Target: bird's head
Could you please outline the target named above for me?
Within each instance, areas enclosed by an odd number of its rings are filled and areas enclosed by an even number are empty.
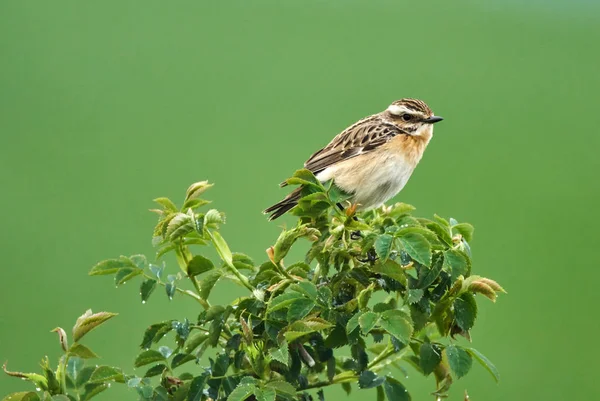
[[[412,135],[419,136],[425,134],[431,135],[432,129],[432,124],[436,123],[443,120],[443,118],[435,115],[426,103],[420,100],[408,98],[405,98],[394,102],[385,110],[386,117],[392,121],[403,130]]]

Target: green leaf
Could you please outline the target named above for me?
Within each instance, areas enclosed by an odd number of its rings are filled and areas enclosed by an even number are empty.
[[[159,351],[153,350],[147,350],[140,353],[136,358],[134,364],[135,367],[140,367],[154,362],[161,361],[165,361],[165,357]]]
[[[114,259],[106,260],[100,262],[93,267],[88,274],[92,276],[95,275],[104,275],[113,274],[120,270],[121,268],[128,267],[134,268],[137,267],[130,259],[122,256],[118,259]]]
[[[133,278],[143,273],[143,270],[139,268],[125,267],[126,268],[122,268],[116,273],[115,278],[115,283],[117,286],[123,284]]]
[[[397,380],[388,376],[383,384],[383,387],[388,400],[391,401],[411,401],[411,397],[406,388]]]
[[[158,364],[148,369],[144,375],[144,377],[153,377],[159,375],[161,375],[164,371],[168,369],[168,367],[164,364]]]
[[[100,383],[104,382],[113,381],[124,383],[125,379],[123,373],[121,369],[107,366],[98,366],[94,371],[91,376],[89,380],[92,383]]]
[[[381,313],[380,325],[390,334],[395,337],[399,340],[405,343],[408,343],[413,332],[413,327],[402,312],[398,310],[389,310]]]
[[[420,366],[424,374],[428,375],[433,372],[436,367],[438,366],[442,359],[441,351],[440,351],[439,347],[433,344],[426,342],[421,345],[419,359]]]
[[[259,388],[256,388],[254,392],[254,396],[256,397],[256,401],[275,401],[276,395],[276,393],[274,389],[267,388],[263,389]]]
[[[468,223],[461,223],[454,225],[452,228],[453,232],[456,232],[462,235],[464,239],[468,242],[471,242],[472,240],[474,229],[473,225],[472,225]]]
[[[2,401],[40,401],[40,399],[37,393],[31,391],[29,392],[22,392],[14,393],[7,395],[4,399],[3,397]]]
[[[410,289],[407,291],[407,295],[406,302],[409,304],[414,304],[420,301],[423,296],[424,293],[422,289]]]
[[[157,281],[153,279],[146,279],[148,280],[143,281],[140,286],[140,292],[142,303],[145,303],[156,287]]]
[[[173,283],[167,283],[165,286],[166,295],[168,296],[169,300],[172,300],[176,292],[177,288],[175,284]]]
[[[392,247],[393,243],[394,237],[388,234],[383,234],[378,236],[375,242],[374,246],[376,253],[380,259],[381,262],[385,262],[388,258],[391,252]]]
[[[193,337],[190,337],[185,344],[184,351],[186,353],[191,353],[208,338],[208,334],[203,332],[195,334]]]
[[[352,333],[355,329],[359,327],[360,322],[360,318],[363,312],[359,312],[355,314],[348,320],[346,327],[346,333],[348,334]]]
[[[194,377],[190,385],[189,392],[186,399],[188,401],[199,401],[202,399],[204,386],[205,386],[208,376],[208,374],[202,374],[202,375]]]
[[[91,310],[87,310],[84,314],[77,319],[76,323],[73,328],[73,340],[76,342],[80,340],[84,335],[106,321],[113,317],[117,315],[116,313],[104,312],[99,312],[94,314]]]
[[[444,267],[450,272],[451,276],[451,280],[454,281],[461,275],[466,276],[469,269],[467,259],[461,252],[453,249],[448,249],[444,254]]]
[[[392,206],[388,214],[389,216],[394,218],[397,217],[407,214],[417,209],[412,205],[400,202],[398,202]]]
[[[220,271],[213,271],[205,276],[200,282],[200,297],[204,299],[208,298],[213,288],[220,278],[221,278],[222,274]]]
[[[171,368],[173,369],[186,363],[196,359],[195,355],[179,353],[178,354],[174,356],[171,362]]]
[[[71,401],[71,399],[67,396],[63,394],[58,394],[60,395],[56,395],[52,396],[51,401]]]
[[[317,297],[318,295],[318,291],[316,285],[309,281],[303,281],[290,287],[290,289],[294,291],[299,292],[305,295],[310,299],[314,301]]]
[[[443,258],[438,256],[434,258],[433,262],[430,268],[425,268],[426,270],[425,272],[421,271],[421,276],[419,277],[419,281],[417,285],[422,289],[425,289],[431,285],[437,279],[441,272],[443,268]]]
[[[87,401],[104,391],[110,387],[109,383],[90,383],[85,385],[85,391],[83,395],[81,397],[81,401]]]
[[[193,220],[191,216],[187,214],[183,213],[178,213],[170,220],[165,233],[165,237],[172,241],[173,241],[190,233],[195,229]]]
[[[476,301],[472,293],[464,293],[454,301],[454,314],[457,325],[464,331],[469,331],[473,327],[477,313],[477,306]]]
[[[154,201],[164,207],[165,210],[176,212],[177,208],[175,204],[169,199],[165,197],[161,197],[154,199]]]
[[[236,252],[232,253],[233,259],[233,263],[235,267],[239,270],[254,270],[254,261],[248,256],[244,254]]]
[[[385,401],[385,393],[383,387],[384,386],[378,386],[376,389],[377,398],[375,399],[378,401]]]
[[[68,362],[67,365],[66,371],[67,375],[71,378],[74,384],[76,383],[81,371],[84,366],[84,362],[81,358],[74,356],[76,357],[70,357]]]
[[[256,386],[252,384],[244,384],[240,383],[231,393],[227,399],[229,401],[245,401],[249,396],[253,394],[256,389]]]
[[[279,348],[271,350],[269,354],[270,354],[271,358],[283,364],[287,367],[289,367],[289,347],[287,342],[283,341]]]
[[[293,176],[285,181],[288,185],[307,185],[320,190],[324,192],[324,188],[318,179],[314,175],[313,173],[306,169],[300,169],[295,172]]]
[[[146,329],[142,342],[140,345],[141,348],[146,349],[150,348],[153,342],[157,342],[167,333],[173,329],[172,325],[172,321],[165,321],[163,322],[157,323],[150,326]]]
[[[222,260],[227,263],[228,266],[232,266],[233,258],[232,254],[227,244],[219,232],[215,231],[211,233],[212,240],[216,250]]]
[[[466,375],[470,369],[472,365],[472,357],[466,350],[461,347],[454,345],[449,345],[445,350],[446,356],[447,356],[450,367],[456,376],[460,378]]]
[[[187,272],[188,276],[196,276],[214,269],[214,265],[212,261],[205,257],[200,255],[195,255],[188,263],[187,268]]]
[[[473,348],[466,348],[467,352],[479,362],[492,376],[497,383],[499,382],[500,378],[499,372],[495,366],[490,360],[477,350]]]
[[[289,383],[284,381],[280,381],[276,380],[277,381],[272,381],[266,384],[265,386],[276,391],[277,395],[286,398],[296,398],[296,388]]]
[[[303,318],[311,312],[315,305],[314,301],[306,298],[300,298],[293,301],[289,306],[287,316],[287,320],[292,322]]]
[[[81,388],[85,386],[88,382],[91,376],[96,368],[95,366],[87,366],[83,368],[82,368],[77,377],[75,383],[76,388]]]
[[[398,238],[404,249],[411,257],[411,258],[425,266],[431,266],[431,245],[423,235],[416,233],[410,232],[403,235]]]
[[[363,333],[366,334],[378,324],[379,320],[379,314],[378,314],[374,312],[364,312],[359,318],[359,324],[361,328]]]
[[[75,343],[70,347],[69,352],[72,355],[78,356],[81,358],[85,359],[98,358],[98,355],[96,354],[90,349],[88,347],[78,343]]]
[[[269,301],[268,310],[269,312],[273,312],[281,309],[288,308],[291,304],[297,300],[301,299],[305,299],[302,295],[296,292],[286,292],[278,296],[277,296]]]
[[[381,385],[385,381],[385,377],[379,376],[373,372],[368,370],[366,370],[361,373],[359,377],[358,384],[361,389],[367,389],[377,387]]]
[[[396,261],[388,260],[385,262],[378,261],[372,268],[373,271],[378,273],[383,274],[399,282],[404,285],[406,285],[407,281],[406,275],[404,271],[401,267]]]

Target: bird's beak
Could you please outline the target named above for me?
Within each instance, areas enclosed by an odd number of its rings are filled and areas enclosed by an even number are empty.
[[[422,121],[426,123],[433,124],[439,122],[443,120],[443,118],[439,116],[432,116],[427,119],[426,119]]]

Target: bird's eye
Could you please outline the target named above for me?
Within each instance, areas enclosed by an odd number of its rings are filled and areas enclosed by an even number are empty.
[[[402,117],[403,120],[406,121],[410,121],[412,118],[413,117],[409,114],[403,114]]]

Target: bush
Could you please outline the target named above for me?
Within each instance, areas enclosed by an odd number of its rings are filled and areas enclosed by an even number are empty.
[[[89,275],[113,275],[117,285],[139,278],[141,299],[143,303],[161,286],[170,299],[177,293],[198,303],[201,310],[197,318],[163,321],[150,325],[142,335],[141,350],[135,360],[135,367],[150,366],[141,378],[119,368],[86,363],[97,355],[80,342],[86,334],[117,314],[88,311],[78,319],[69,337],[62,328],[55,328],[64,353],[53,371],[47,357],[42,360],[42,374],[12,372],[3,367],[6,373],[32,382],[38,390],[11,394],[4,400],[88,400],[110,387],[112,382],[123,383],[136,390],[141,400],[312,400],[315,393],[323,401],[325,387],[339,384],[349,394],[355,382],[360,389],[374,389],[378,400],[403,401],[411,398],[403,383],[390,374],[389,368],[402,370],[406,362],[425,376],[433,375],[436,382],[434,397],[445,397],[453,381],[467,374],[474,358],[498,381],[498,372],[492,363],[477,350],[456,344],[454,336],[468,337],[477,316],[477,294],[495,301],[498,292],[504,291],[495,281],[472,274],[470,245],[474,227],[436,216],[431,220],[412,216],[413,206],[401,203],[355,216],[353,208],[337,208],[346,198],[335,187],[321,184],[308,170],[300,170],[286,182],[302,186],[303,196],[293,212],[300,220],[294,228],[283,231],[273,246],[267,249],[268,260],[258,265],[247,255],[232,252],[219,232],[225,214],[213,209],[203,212],[209,202],[200,197],[212,185],[202,181],[191,186],[180,209],[168,198],[157,198],[159,220],[152,239],[157,249],[156,261],[170,252],[175,255],[180,272],[168,272],[164,264],[149,263],[142,254],[102,261],[92,268]],[[248,294],[225,306],[209,303],[210,292],[219,280],[230,280],[245,288]],[[304,261],[283,263],[290,249],[302,237],[312,243]],[[218,265],[194,251],[212,245],[221,259]],[[192,289],[183,289],[184,281],[189,281]],[[173,340],[165,340],[167,333],[173,333]]]

